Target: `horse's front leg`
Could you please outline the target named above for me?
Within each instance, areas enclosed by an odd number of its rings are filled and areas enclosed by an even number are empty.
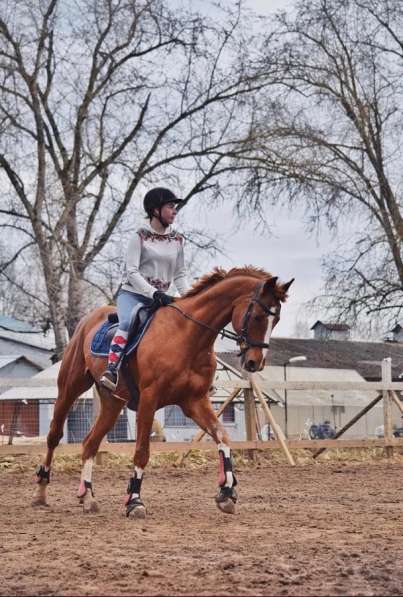
[[[233,469],[230,446],[229,447],[230,439],[228,434],[221,423],[218,419],[211,405],[209,398],[207,396],[201,400],[191,401],[181,406],[186,415],[190,417],[205,431],[212,437],[218,446],[219,456],[219,467],[218,492],[215,498],[216,503],[219,509],[224,513],[235,514],[235,506],[237,499],[237,493],[235,489],[237,482]]]
[[[136,420],[137,425],[136,446],[134,457],[134,466],[132,475],[130,477],[127,489],[127,496],[125,501],[126,507],[126,517],[141,519],[146,517],[146,508],[140,496],[142,482],[145,468],[148,462],[150,453],[150,438],[155,410],[155,405],[153,399],[149,399],[145,393],[141,398]]]
[[[99,390],[101,401],[101,405],[99,414],[94,425],[85,438],[82,445],[82,465],[81,478],[78,493],[77,495],[85,513],[91,513],[98,512],[98,505],[95,499],[93,490],[92,475],[94,459],[96,455],[101,442],[104,437],[113,427],[121,411],[123,405],[122,401],[110,395],[109,391],[100,388]]]

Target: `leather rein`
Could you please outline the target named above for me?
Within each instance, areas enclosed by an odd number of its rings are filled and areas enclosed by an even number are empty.
[[[239,357],[252,347],[265,348],[269,348],[269,343],[261,342],[250,339],[248,333],[250,319],[254,304],[258,304],[267,316],[277,316],[277,311],[265,305],[259,298],[262,289],[265,283],[265,280],[257,285],[253,296],[242,318],[242,325],[240,334],[224,329],[218,329],[213,327],[208,324],[193,317],[173,303],[166,306],[173,308],[179,312],[182,316],[198,325],[211,331],[222,337],[236,342],[240,348]]]

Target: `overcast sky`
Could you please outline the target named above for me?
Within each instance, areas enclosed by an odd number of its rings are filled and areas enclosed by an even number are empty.
[[[307,312],[305,303],[319,294],[322,284],[321,259],[323,255],[329,252],[336,242],[325,228],[321,229],[319,235],[308,235],[303,210],[274,209],[268,208],[265,216],[271,227],[271,232],[263,233],[256,231],[253,224],[243,221],[241,228],[237,231],[232,230],[236,224],[236,217],[229,208],[210,209],[206,211],[198,208],[194,201],[189,203],[188,208],[182,212],[181,217],[188,225],[195,224],[208,231],[221,241],[227,256],[218,255],[214,258],[206,258],[201,269],[207,272],[217,265],[227,268],[248,265],[253,265],[264,268],[284,281],[294,277],[295,281],[290,290],[289,298],[282,310],[282,318],[275,331],[276,336],[289,336],[293,334],[297,320],[306,320],[311,326],[314,322],[312,314]]]
[[[320,293],[322,285],[321,258],[336,246],[336,241],[325,228],[320,229],[319,234],[309,236],[307,232],[305,218],[302,210],[268,209],[266,216],[272,231],[268,234],[259,234],[252,223],[244,223],[238,232],[231,232],[231,228],[236,225],[236,219],[229,209],[219,208],[215,210],[210,209],[205,213],[190,202],[189,207],[181,215],[189,226],[199,225],[221,240],[228,257],[219,256],[213,259],[206,258],[203,268],[206,272],[218,265],[228,268],[250,264],[261,267],[278,276],[285,282],[294,277],[295,281],[290,290],[289,299],[282,311],[282,318],[275,331],[276,336],[292,336],[297,320],[306,320],[310,327],[315,321],[312,314],[307,312],[305,303]],[[289,9],[294,3],[289,0],[244,0],[244,5],[258,13],[267,15],[277,10]],[[203,11],[210,4],[199,0],[189,0],[192,6]]]

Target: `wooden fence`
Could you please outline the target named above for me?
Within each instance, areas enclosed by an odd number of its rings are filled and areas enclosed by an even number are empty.
[[[222,380],[214,384],[232,392],[223,403],[217,415],[221,415],[224,409],[241,391],[244,395],[246,435],[247,441],[235,441],[231,443],[232,448],[252,451],[271,449],[282,449],[290,465],[296,465],[290,449],[310,449],[316,457],[328,448],[356,448],[381,447],[385,449],[387,455],[391,456],[395,447],[403,448],[403,439],[393,438],[392,419],[392,404],[396,405],[403,415],[403,407],[397,393],[403,391],[403,381],[393,382],[391,375],[391,358],[382,360],[382,377],[380,381],[374,382],[360,381],[356,382],[282,381],[269,381],[256,374],[249,374],[246,378],[242,378],[237,370],[230,368],[238,378],[234,380]],[[371,401],[345,425],[337,434],[337,438],[330,440],[294,440],[288,441],[274,417],[265,395],[276,390],[319,390],[334,391],[338,390],[378,392],[377,397]],[[381,400],[383,401],[384,425],[384,438],[375,439],[347,440],[337,439]],[[191,449],[207,450],[216,449],[212,441],[200,442],[205,432],[199,431],[192,442],[151,442],[151,452],[174,451],[181,453],[180,462]],[[272,441],[257,441],[255,399],[260,402],[268,423],[273,431],[276,439]],[[56,379],[10,379],[0,378],[0,385],[4,387],[49,387],[55,385]],[[44,444],[26,444],[22,445],[0,445],[0,454],[12,454],[43,453],[46,448]],[[100,446],[100,452],[123,453],[133,453],[133,443],[104,443]],[[59,453],[79,453],[81,444],[61,444],[58,449]]]

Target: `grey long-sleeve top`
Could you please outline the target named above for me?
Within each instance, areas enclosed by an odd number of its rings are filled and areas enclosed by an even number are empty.
[[[141,294],[151,298],[155,290],[167,291],[172,281],[181,296],[189,289],[184,261],[183,236],[174,230],[168,227],[164,233],[158,233],[149,225],[145,225],[134,234],[129,244],[123,270],[122,283],[122,289]]]

